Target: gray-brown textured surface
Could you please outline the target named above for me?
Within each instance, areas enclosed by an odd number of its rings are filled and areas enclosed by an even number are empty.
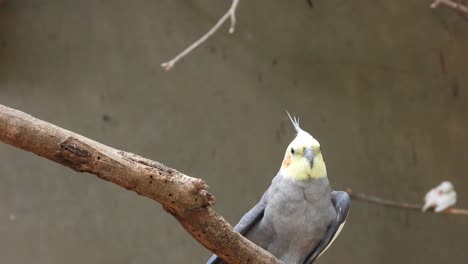
[[[167,73],[160,68],[160,63],[170,58],[207,30],[229,5],[229,1],[173,0],[133,1],[7,1],[0,9],[0,102],[112,146],[147,156],[207,181],[217,199],[216,209],[233,224],[258,199],[279,167],[285,146],[294,135],[283,108],[301,116],[303,126],[321,141],[332,185],[339,190],[347,186],[393,200],[420,201],[424,192],[444,179],[453,180],[459,193],[459,207],[468,207],[466,168],[468,157],[464,148],[468,143],[468,23],[451,9],[428,9],[429,2],[322,1],[311,10],[304,1],[242,1],[239,7],[237,32],[229,36],[225,29]],[[200,263],[210,255],[155,203],[93,177],[84,177],[51,162],[5,145],[0,146],[0,263],[7,263],[154,263]],[[323,263],[439,263],[443,261],[463,264],[468,256],[465,245],[468,222],[464,217],[415,214],[354,202],[347,225],[341,236],[319,261]]]

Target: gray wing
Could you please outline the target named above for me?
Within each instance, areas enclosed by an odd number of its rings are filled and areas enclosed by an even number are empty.
[[[253,226],[262,219],[266,205],[267,205],[266,196],[267,190],[258,203],[245,214],[234,228],[238,232],[244,236],[250,229]],[[207,264],[213,264],[226,263],[216,255],[212,255],[212,256],[207,262]]]
[[[312,264],[321,254],[325,252],[339,234],[341,230],[345,223],[348,213],[350,205],[350,199],[349,195],[345,192],[339,191],[332,191],[332,202],[335,207],[337,214],[335,221],[329,227],[325,236],[309,255],[304,262],[304,264]]]

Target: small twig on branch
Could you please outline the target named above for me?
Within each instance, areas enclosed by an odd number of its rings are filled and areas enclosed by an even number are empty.
[[[468,14],[468,7],[465,6],[459,3],[457,3],[451,0],[434,0],[434,1],[430,6],[431,8],[435,8],[439,6],[440,4],[445,5],[454,9],[456,9],[465,13]]]
[[[422,211],[422,205],[400,202],[393,201],[382,199],[378,197],[373,196],[362,193],[356,193],[351,189],[347,187],[346,191],[352,199],[366,202],[384,206],[389,207],[401,209],[410,210],[422,213],[436,213],[433,211]],[[448,214],[463,215],[468,216],[468,209],[454,208],[449,208],[443,211],[438,214]]]
[[[33,153],[80,172],[88,172],[104,180],[112,182],[136,193],[154,200],[162,205],[165,210],[174,216],[187,231],[201,244],[225,260],[230,263],[282,263],[269,253],[237,233],[224,219],[209,207],[214,203],[214,197],[206,191],[207,186],[203,180],[191,177],[159,163],[128,152],[120,151],[36,118],[17,110],[9,108],[0,104],[0,141]]]
[[[232,4],[228,11],[224,14],[212,28],[200,38],[180,53],[175,57],[169,61],[162,63],[161,65],[167,72],[181,59],[187,55],[204,42],[212,35],[230,18],[231,25],[230,23],[229,33],[234,33],[235,29],[236,20],[236,16],[235,12],[239,2],[239,0],[232,0]]]

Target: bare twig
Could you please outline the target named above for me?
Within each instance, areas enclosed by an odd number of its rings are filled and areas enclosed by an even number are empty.
[[[269,253],[243,237],[238,233],[219,215],[208,207],[214,203],[214,197],[206,190],[207,186],[203,180],[191,177],[159,163],[134,154],[115,149],[33,117],[20,111],[9,108],[0,104],[0,141],[33,153],[80,172],[87,172],[154,200],[162,205],[164,209],[175,217],[180,223],[198,242],[230,263],[282,263]]]
[[[231,24],[229,29],[229,33],[234,33],[236,21],[236,16],[235,12],[239,2],[239,0],[232,0],[232,4],[228,11],[224,14],[212,28],[200,38],[180,53],[175,57],[169,61],[162,63],[161,66],[167,71],[171,69],[178,61],[187,55],[204,42],[212,35],[230,18]]]
[[[384,206],[389,207],[401,209],[410,210],[422,213],[436,213],[433,211],[422,211],[422,205],[409,203],[386,200],[373,196],[362,193],[356,193],[351,189],[347,187],[346,191],[352,199],[357,200]],[[454,208],[449,208],[443,211],[438,214],[447,214],[464,215],[468,216],[468,209]]]
[[[430,6],[431,8],[435,8],[439,6],[440,4],[445,5],[454,9],[456,9],[465,13],[468,14],[468,7],[465,6],[459,3],[455,2],[451,0],[434,0],[434,1]]]

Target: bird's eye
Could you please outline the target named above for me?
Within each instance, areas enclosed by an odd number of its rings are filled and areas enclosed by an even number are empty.
[[[294,148],[291,148],[291,154],[294,154],[295,152]]]

